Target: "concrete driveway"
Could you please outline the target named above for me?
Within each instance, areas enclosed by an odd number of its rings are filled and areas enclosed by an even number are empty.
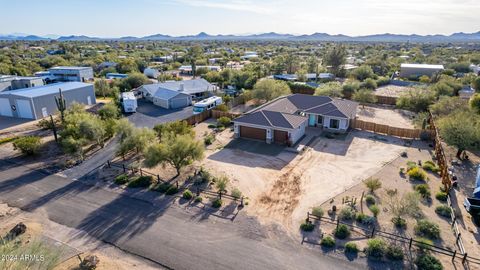
[[[180,109],[165,109],[155,105],[150,102],[145,100],[139,99],[138,104],[137,112],[132,114],[127,115],[127,117],[135,126],[140,127],[145,127],[152,128],[157,124],[181,120],[185,119],[193,115],[193,107],[191,106]]]
[[[30,122],[35,120],[30,119],[16,118],[14,117],[0,116],[0,130],[8,129],[9,128],[24,124]]]

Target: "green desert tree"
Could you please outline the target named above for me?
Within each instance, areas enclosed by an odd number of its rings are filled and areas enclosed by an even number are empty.
[[[478,143],[480,140],[480,121],[478,116],[468,111],[458,111],[447,116],[440,118],[437,122],[440,135],[446,143],[457,148],[457,158],[461,159],[462,153],[466,150],[473,150],[478,148]]]
[[[337,76],[341,76],[343,72],[343,66],[346,62],[346,58],[347,52],[344,46],[342,45],[337,45],[327,51],[323,59],[323,61],[326,65],[330,67],[332,73]]]
[[[362,89],[355,91],[352,96],[352,99],[361,103],[363,108],[364,108],[365,104],[372,103],[376,103],[377,101],[377,99],[372,90],[365,89]]]
[[[179,136],[173,137],[163,142],[150,145],[146,150],[144,155],[145,157],[145,165],[149,167],[153,167],[159,164],[167,163],[173,166],[177,172],[177,176],[179,175],[182,168],[191,164],[194,160],[199,160],[203,157],[204,149],[203,145],[199,142],[194,140],[190,135],[180,135]]]
[[[480,93],[476,93],[471,97],[469,101],[469,105],[472,110],[477,113],[480,113]]]
[[[329,82],[319,86],[315,91],[315,95],[320,96],[324,96],[335,97],[339,98],[343,97],[343,90],[342,85],[338,82]]]
[[[253,97],[262,100],[269,101],[281,96],[291,94],[290,88],[286,82],[270,79],[262,79],[255,84],[252,93]]]

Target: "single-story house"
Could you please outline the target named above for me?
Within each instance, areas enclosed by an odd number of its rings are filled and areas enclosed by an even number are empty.
[[[33,87],[15,90],[6,91],[0,92],[0,115],[5,116],[32,119],[40,119],[45,117],[58,111],[55,100],[55,96],[59,97],[59,89],[61,89],[64,98],[67,104],[67,106],[74,102],[81,103],[87,105],[91,105],[96,103],[94,88],[93,84],[78,82],[66,82],[64,83],[56,83],[43,86]]]
[[[321,128],[328,131],[339,132],[346,132],[350,126],[351,120],[356,117],[358,103],[347,100],[333,98],[325,96],[315,96],[300,94],[294,94],[278,98],[248,112],[242,116],[233,120],[234,124],[234,133],[236,138],[240,137],[261,140],[271,143],[293,145],[303,137],[307,126]]]
[[[417,78],[425,75],[426,76],[430,77],[434,74],[440,72],[444,70],[444,66],[442,65],[420,64],[411,64],[403,63],[400,68],[400,72],[399,76],[403,78],[417,77]]]
[[[193,100],[198,100],[210,96],[212,91],[217,88],[203,79],[194,79],[196,80],[174,81],[169,81],[161,83],[144,85],[139,88],[139,91],[143,97],[152,102],[156,105],[168,109],[173,109],[185,107],[191,105]]]

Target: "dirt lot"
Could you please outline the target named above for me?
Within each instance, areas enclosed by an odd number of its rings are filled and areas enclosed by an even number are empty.
[[[258,217],[264,223],[274,222],[280,224],[294,234],[298,234],[298,225],[312,205],[317,205],[342,192],[380,170],[385,163],[396,158],[405,148],[402,140],[393,138],[382,140],[368,132],[354,131],[343,140],[320,138],[302,156],[283,151],[278,156],[266,156],[234,149],[226,148],[208,153],[203,165],[217,174],[228,174],[232,180],[232,185],[237,186],[250,200],[255,207],[247,207],[248,212]]]
[[[374,122],[380,124],[403,128],[415,128],[412,122],[412,118],[414,115],[414,113],[402,110],[396,109],[377,107],[365,106],[364,109],[361,105],[358,110],[357,115],[358,119],[363,121]]]
[[[19,209],[10,207],[5,204],[0,204],[0,235],[3,236],[17,223],[22,222],[28,227],[26,233],[19,238],[24,243],[34,240],[40,240],[48,246],[58,251],[60,255],[59,264],[53,269],[58,270],[69,270],[78,269],[80,259],[90,254],[98,256],[100,262],[97,269],[103,270],[124,269],[159,269],[148,263],[108,245],[95,240],[83,233],[56,223],[52,222],[42,213],[41,209],[33,213],[24,212]],[[76,234],[75,241],[70,237]]]

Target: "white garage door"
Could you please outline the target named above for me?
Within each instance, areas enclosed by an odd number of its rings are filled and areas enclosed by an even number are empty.
[[[34,118],[30,104],[31,104],[29,100],[22,100],[18,99],[17,101],[16,99],[17,104],[17,108],[18,116],[21,118],[25,118],[32,119]]]
[[[3,116],[13,116],[13,114],[11,110],[11,106],[9,100],[10,99],[4,98],[0,98],[0,115]]]

